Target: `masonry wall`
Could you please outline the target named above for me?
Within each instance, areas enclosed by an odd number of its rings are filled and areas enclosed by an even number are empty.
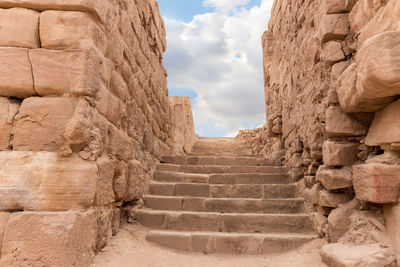
[[[172,111],[173,116],[172,119],[174,127],[174,143],[173,154],[183,155],[187,153],[190,153],[194,144],[198,139],[196,132],[195,134],[194,122],[191,105],[190,97],[178,96],[169,96],[169,101]]]
[[[398,228],[400,219],[397,205],[400,193],[400,159],[399,155],[400,129],[400,74],[400,2],[396,0],[323,0],[308,1],[288,0],[275,0],[268,29],[263,36],[265,89],[267,112],[267,121],[262,134],[258,135],[261,152],[277,158],[283,155],[293,181],[301,181],[303,194],[309,205],[314,226],[321,237],[325,236],[332,242],[360,244],[385,242],[384,232],[388,233],[395,251],[400,247]]]
[[[156,0],[0,0],[0,232],[1,266],[85,266],[90,264],[95,252],[106,245],[112,235],[117,232],[123,206],[141,198],[161,154],[171,154],[174,135],[169,104],[165,69],[162,63],[162,55],[166,48],[165,31]]]

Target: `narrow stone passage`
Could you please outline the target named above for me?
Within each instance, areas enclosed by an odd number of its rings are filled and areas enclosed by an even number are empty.
[[[286,251],[295,248],[316,237],[313,232],[308,215],[305,211],[303,198],[297,198],[297,184],[290,182],[286,169],[278,165],[272,160],[252,155],[252,149],[241,140],[230,138],[201,138],[195,144],[191,153],[186,156],[163,156],[154,174],[153,180],[150,185],[149,194],[144,197],[144,207],[136,212],[136,220],[143,225],[152,229],[147,236],[148,240],[164,246],[181,250],[209,253],[260,254]]]

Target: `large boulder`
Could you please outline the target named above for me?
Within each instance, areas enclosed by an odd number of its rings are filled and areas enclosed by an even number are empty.
[[[389,248],[382,247],[378,244],[362,245],[355,246],[338,243],[328,244],[323,246],[320,252],[321,257],[324,263],[332,267],[362,267],[366,266],[370,267],[374,267],[393,266],[390,264],[394,264],[394,259],[390,252]]]
[[[358,52],[356,56],[356,61],[349,68],[344,71],[339,79],[337,92],[340,104],[343,110],[348,113],[367,112],[375,112],[384,107],[394,100],[396,95],[400,94],[400,49],[395,49],[400,46],[400,31],[391,31],[382,33],[372,37],[366,41],[362,48]]]

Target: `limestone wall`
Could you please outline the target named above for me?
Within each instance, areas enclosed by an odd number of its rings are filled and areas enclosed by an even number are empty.
[[[173,117],[172,117],[174,133],[174,137],[173,144],[174,142],[173,154],[181,154],[190,153],[194,144],[198,139],[197,135],[194,128],[194,122],[191,105],[190,97],[178,96],[169,96],[169,103],[172,110]]]
[[[91,262],[95,251],[105,246],[112,234],[117,232],[122,207],[127,203],[139,199],[144,192],[158,158],[162,154],[170,154],[173,147],[173,132],[166,79],[166,71],[162,64],[162,55],[166,47],[164,26],[156,0],[0,0],[0,230],[1,266],[86,266]]]
[[[275,0],[268,29],[263,35],[265,88],[267,112],[267,121],[264,138],[273,143],[265,142],[264,152],[285,153],[286,164],[294,181],[301,180],[304,184],[304,195],[311,208],[314,227],[321,236],[327,236],[331,242],[365,243],[383,242],[382,232],[386,230],[382,211],[382,204],[385,205],[386,226],[390,235],[396,238],[395,247],[400,247],[398,230],[394,230],[400,221],[397,205],[400,193],[400,158],[398,153],[400,140],[400,106],[398,100],[400,93],[400,2],[396,0],[328,0],[302,1],[294,0]]]

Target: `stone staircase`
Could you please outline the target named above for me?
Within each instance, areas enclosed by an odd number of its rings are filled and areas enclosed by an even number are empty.
[[[144,208],[137,211],[136,218],[139,223],[152,229],[147,236],[147,240],[175,249],[208,253],[220,253],[255,254],[279,252],[295,248],[315,238],[310,224],[309,217],[305,212],[303,199],[297,197],[297,185],[289,182],[289,178],[284,167],[274,165],[270,160],[251,155],[251,149],[242,141],[231,138],[201,138],[194,146],[192,153],[185,157],[179,156],[164,156],[154,175],[148,194],[144,198]]]

